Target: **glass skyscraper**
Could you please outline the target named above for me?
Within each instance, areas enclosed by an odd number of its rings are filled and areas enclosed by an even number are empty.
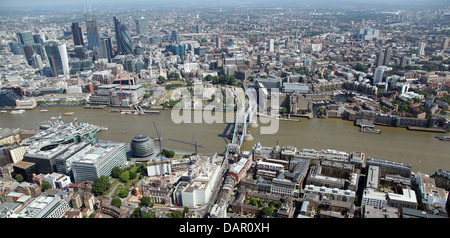
[[[114,22],[116,38],[117,46],[117,52],[120,54],[126,55],[128,54],[132,54],[132,42],[131,35],[126,25],[122,23],[114,16],[113,18]]]
[[[84,44],[82,30],[78,23],[72,23],[72,28],[71,26],[72,33],[74,44],[75,45],[83,45],[84,47]]]
[[[60,44],[59,42],[55,41],[47,41],[45,44],[45,50],[53,72],[53,76],[64,75],[67,77],[69,76],[69,68],[67,51],[66,46],[65,44]]]
[[[86,13],[88,14],[85,14],[85,18],[87,34],[88,44],[87,48],[91,50],[92,50],[96,47],[98,47],[100,46],[99,39],[99,35],[97,22],[95,14],[90,13]]]
[[[34,40],[33,35],[31,31],[27,31],[25,32],[18,32],[17,35],[18,39],[22,44],[23,45],[30,45],[34,43]]]
[[[136,26],[136,31],[137,35],[139,35],[140,36],[145,34],[146,33],[146,29],[145,20],[143,18],[139,18],[135,20]]]

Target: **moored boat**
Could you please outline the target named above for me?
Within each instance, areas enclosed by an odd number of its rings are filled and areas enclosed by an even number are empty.
[[[9,113],[11,114],[22,114],[26,111],[24,110],[14,110]]]

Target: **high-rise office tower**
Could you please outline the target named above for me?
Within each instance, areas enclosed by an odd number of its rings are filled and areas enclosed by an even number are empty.
[[[38,54],[41,58],[42,62],[43,61],[46,59],[46,55],[43,44],[35,43],[31,45],[33,48],[34,53]]]
[[[24,45],[25,56],[27,61],[30,66],[32,65],[32,56],[34,55],[34,51],[32,45],[26,44],[28,45]]]
[[[382,66],[383,64],[384,57],[384,53],[382,52],[378,52],[376,56],[376,59],[375,63],[376,67]]]
[[[122,23],[114,16],[113,18],[114,22],[116,38],[117,48],[117,52],[120,54],[126,55],[128,54],[132,54],[132,42],[131,35],[126,25]]]
[[[375,85],[379,83],[382,83],[382,81],[384,73],[385,72],[392,70],[392,68],[390,67],[384,66],[380,66],[375,69],[373,83]]]
[[[274,52],[274,39],[270,39],[269,42],[269,52]]]
[[[72,28],[71,26],[72,33],[74,44],[75,45],[80,45],[84,46],[83,36],[81,27],[77,24],[79,23],[72,23]]]
[[[139,18],[135,20],[136,26],[136,31],[137,35],[141,36],[142,35],[146,34],[146,30],[145,19],[143,18]]]
[[[9,42],[10,51],[15,55],[25,55],[24,47],[23,46],[20,42],[14,41],[10,41],[12,42]]]
[[[392,53],[392,49],[393,48],[389,47],[387,49],[386,47],[384,58],[384,65],[389,65],[391,59]]]
[[[418,46],[418,54],[420,55],[424,55],[425,53],[425,44],[424,42],[420,42]]]
[[[400,65],[401,67],[405,67],[407,64],[407,58],[404,54],[401,58]]]
[[[111,37],[107,36],[109,37],[101,37],[100,39],[100,43],[99,58],[108,59],[108,62],[112,62],[113,55],[112,50],[112,48]]]
[[[47,41],[45,44],[45,49],[54,76],[63,75],[67,78],[69,77],[69,71],[68,56],[66,46],[65,44],[62,44],[57,41]]]
[[[221,47],[222,49],[222,40],[220,36],[217,36],[216,41],[216,48],[220,49]]]
[[[44,42],[40,34],[35,34],[34,36],[33,34],[33,39],[34,43],[43,45],[44,43]]]
[[[19,32],[17,33],[17,37],[20,43],[22,43],[22,45],[30,45],[34,43],[33,35],[31,31],[27,31],[25,32]]]
[[[381,83],[382,81],[384,70],[384,68],[382,67],[378,67],[375,69],[373,83],[374,85],[378,83]]]
[[[173,41],[177,44],[179,44],[180,41],[179,36],[177,30],[172,30],[172,41]]]
[[[84,50],[85,50],[83,46],[79,45],[74,47],[75,56],[79,59],[85,59],[85,57]]]
[[[40,69],[44,68],[43,67],[42,59],[41,58],[38,54],[34,54],[32,57],[32,64],[33,68]]]
[[[86,13],[88,14],[85,14],[85,18],[87,34],[88,44],[87,48],[91,50],[92,50],[96,47],[98,47],[100,46],[99,39],[99,35],[97,22],[95,14],[90,13]]]
[[[449,48],[450,38],[445,38],[443,45],[443,50],[445,50]]]

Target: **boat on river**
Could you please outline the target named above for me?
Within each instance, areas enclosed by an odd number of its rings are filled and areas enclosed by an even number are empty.
[[[436,138],[440,139],[438,140],[446,141],[450,141],[450,136],[436,136]]]
[[[26,111],[24,110],[14,110],[9,113],[11,114],[22,114]]]
[[[381,134],[381,130],[380,129],[376,129],[369,127],[365,126],[361,126],[361,127],[360,131],[363,132],[377,134]]]

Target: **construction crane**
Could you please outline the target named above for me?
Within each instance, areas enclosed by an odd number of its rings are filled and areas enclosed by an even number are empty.
[[[159,132],[158,131],[154,120],[153,123],[155,130],[156,131],[159,144],[160,154],[161,158],[160,156],[160,169],[161,175],[165,174],[163,172],[163,168],[164,170],[162,160],[163,160],[162,149],[162,144],[161,133]]]
[[[198,145],[196,140],[194,144],[194,137],[195,135],[193,133],[192,142],[192,143],[187,142],[173,139],[169,139],[169,140],[181,143],[187,144],[191,146],[190,151],[190,155],[192,155],[192,146],[195,146],[195,152],[197,156],[198,154],[198,147],[205,148],[207,148],[206,147],[202,145]],[[191,167],[191,161],[192,163],[190,156],[189,157],[188,167],[187,169],[189,180],[191,180],[192,179],[191,174],[191,170],[190,165]]]
[[[194,133],[193,135],[191,144],[190,142],[187,142],[173,139],[169,139],[169,140],[177,142],[186,144],[191,145],[190,153],[192,156],[192,146],[195,146],[195,154],[198,154],[198,147],[202,148],[206,148],[206,147],[202,145],[198,145],[196,140],[194,144]]]

